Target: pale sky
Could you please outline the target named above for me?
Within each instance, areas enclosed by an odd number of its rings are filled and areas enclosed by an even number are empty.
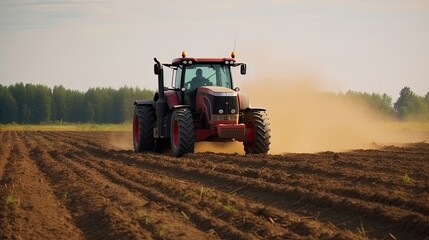
[[[85,91],[91,87],[107,87],[136,86],[156,90],[156,77],[153,73],[153,56],[166,63],[179,56],[184,49],[191,57],[229,57],[236,36],[236,60],[248,63],[248,73],[246,77],[239,76],[238,82],[251,81],[260,81],[262,87],[265,79],[272,78],[278,81],[293,81],[305,75],[318,80],[323,90],[336,91],[356,90],[369,92],[388,93],[395,101],[402,87],[408,86],[419,95],[425,95],[429,90],[429,0],[385,0],[353,1],[267,0],[205,1],[189,0],[173,1],[119,0],[0,0],[0,84],[7,85],[21,82],[47,85],[51,87],[61,84],[67,88]]]

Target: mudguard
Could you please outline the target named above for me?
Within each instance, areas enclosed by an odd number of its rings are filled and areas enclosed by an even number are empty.
[[[257,111],[266,111],[266,108],[256,107],[249,107],[247,108],[241,111],[244,111],[242,112]]]
[[[171,111],[176,110],[174,109],[186,108],[190,108],[190,105],[175,105],[171,107]]]
[[[134,103],[134,105],[149,105],[153,106],[154,102],[155,101],[149,100],[135,100]]]
[[[251,107],[251,103],[250,98],[247,94],[240,92],[238,94],[237,92],[239,103],[239,107],[241,111],[245,111],[244,110]]]

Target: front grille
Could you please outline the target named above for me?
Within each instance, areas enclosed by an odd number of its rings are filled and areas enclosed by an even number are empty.
[[[219,114],[219,110],[222,109],[223,111],[222,115],[223,114],[234,114],[238,113],[238,101],[237,96],[210,96],[210,100],[212,103],[212,113],[215,114]],[[235,109],[234,110],[234,111],[231,110]]]

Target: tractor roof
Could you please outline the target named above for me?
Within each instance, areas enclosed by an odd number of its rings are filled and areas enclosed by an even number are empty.
[[[197,63],[225,63],[226,61],[231,62],[235,62],[235,59],[230,57],[226,58],[198,58],[187,57],[183,58],[177,58],[172,61],[172,65],[178,65],[192,63],[190,64]]]

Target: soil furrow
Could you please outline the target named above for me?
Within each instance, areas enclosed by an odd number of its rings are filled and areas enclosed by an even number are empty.
[[[323,152],[314,154],[248,155],[213,153],[188,154],[181,158],[151,153],[136,154],[129,150],[132,144],[130,132],[4,132],[0,131],[0,172],[4,173],[0,181],[0,199],[11,203],[0,205],[0,228],[2,238],[60,238],[65,235],[69,238],[110,239],[302,239],[426,239],[429,231],[429,156],[429,143],[417,143],[399,147],[390,146],[374,150],[356,150],[349,152]],[[22,229],[23,223],[32,223],[32,230]],[[22,206],[27,206],[29,210],[25,213]],[[25,205],[21,197],[25,195]],[[58,217],[66,219],[54,221]]]
[[[423,235],[427,231],[429,225],[426,218],[397,208],[392,210],[385,206],[383,207],[379,204],[363,202],[345,198],[337,198],[323,192],[307,191],[303,189],[287,186],[278,186],[264,182],[259,182],[255,180],[228,175],[217,172],[208,172],[197,167],[193,168],[188,166],[184,168],[178,164],[168,164],[156,159],[159,156],[150,156],[150,160],[146,159],[141,167],[149,168],[164,174],[176,176],[178,178],[190,179],[223,191],[228,191],[245,186],[238,194],[245,198],[249,198],[262,203],[274,206],[285,210],[307,215],[309,217],[317,216],[327,222],[339,223],[344,222],[348,222],[344,229],[354,231],[359,225],[361,221],[365,221],[370,222],[370,229],[374,229],[385,235],[389,231],[395,232],[398,230],[410,233],[416,231]],[[416,219],[414,227],[410,225],[405,228],[401,227],[410,218]],[[140,165],[135,160],[122,157],[123,161],[129,160],[131,164]],[[297,211],[297,209],[306,209],[305,212]],[[384,226],[394,226],[388,229]],[[400,216],[395,215],[399,212]],[[353,222],[349,219],[355,219]]]
[[[309,201],[316,206],[321,205],[327,205],[327,207],[334,206],[334,210],[354,209],[353,211],[355,216],[366,214],[364,215],[372,214],[380,216],[384,216],[384,221],[391,221],[393,224],[397,218],[402,219],[406,219],[412,216],[417,219],[416,230],[421,230],[424,232],[427,228],[427,222],[424,216],[418,216],[421,214],[406,212],[409,210],[400,208],[405,206],[399,206],[399,209],[394,207],[392,210],[386,210],[387,206],[380,208],[380,204],[368,203],[364,200],[373,200],[378,198],[368,199],[364,198],[362,203],[357,199],[351,200],[353,199],[347,200],[345,204],[343,200],[327,195],[324,191],[318,194],[314,194]],[[192,164],[186,164],[186,157],[184,161],[182,158],[180,167],[184,167],[184,175],[191,176],[196,174],[205,175],[201,170],[202,168],[208,170],[207,166],[202,165],[202,164],[198,165],[198,169],[194,168],[191,172],[192,167],[189,166]],[[301,198],[306,198],[307,193],[302,193],[302,189],[298,190],[299,194],[290,189],[283,195],[293,195],[298,196]],[[346,200],[351,196],[355,197],[361,195],[357,194],[349,194],[349,193],[344,196]],[[401,213],[399,217],[395,215],[385,214],[386,211],[391,212]],[[168,167],[166,171],[169,172],[178,167],[172,165]],[[229,177],[218,177],[217,181],[220,182],[224,181]],[[154,165],[152,166],[154,170],[159,169],[159,165]],[[417,211],[421,212],[420,210],[425,209],[418,206],[416,206]],[[228,173],[231,172],[224,169],[217,169],[214,171],[220,171],[224,170]],[[230,182],[237,184],[240,180],[235,180],[235,179]],[[378,223],[380,227],[385,225],[383,221]],[[91,148],[87,146],[87,151],[91,151]],[[259,189],[261,190],[267,188],[263,186]],[[248,181],[242,180],[243,185]],[[350,217],[350,214],[345,214],[349,217]],[[393,203],[396,201],[391,201],[389,202]],[[406,229],[406,231],[414,229]],[[231,168],[234,169],[234,164]],[[104,154],[100,152],[97,154]],[[348,204],[353,203],[351,206]],[[411,203],[409,206],[413,206]],[[338,216],[334,217],[338,219]]]
[[[159,156],[150,156],[151,160],[147,160],[142,163],[142,167],[157,171],[161,174],[173,174],[175,177],[183,179],[195,180],[208,186],[223,190],[224,191],[230,191],[241,186],[246,186],[244,189],[248,188],[249,195],[245,195],[244,197],[249,197],[265,204],[271,205],[291,211],[295,208],[300,207],[295,204],[297,201],[306,202],[306,207],[311,202],[317,205],[315,210],[306,217],[312,217],[316,216],[316,212],[320,212],[320,208],[330,208],[333,206],[338,205],[334,208],[339,209],[340,201],[331,202],[329,197],[312,196],[317,194],[312,194],[299,189],[289,188],[278,189],[269,187],[265,184],[258,186],[258,182],[255,182],[248,179],[242,179],[232,176],[216,173],[208,173],[203,170],[197,169],[193,169],[188,166],[184,170],[182,166],[174,165],[169,165],[164,162],[152,159]],[[355,215],[366,211],[366,209],[361,209],[360,206],[350,206],[348,201],[341,209],[343,210],[347,208],[357,208]],[[329,222],[333,222],[339,217],[337,213],[333,218],[326,220]],[[347,214],[346,218],[342,217],[342,219],[350,219],[351,215]],[[138,161],[131,164],[139,165]],[[356,222],[351,229],[355,229]],[[126,157],[120,157],[125,161]],[[289,203],[285,204],[287,198]],[[99,152],[97,154],[105,155]],[[250,184],[256,184],[251,186]],[[301,200],[305,198],[305,201]],[[92,150],[86,149],[88,151]]]
[[[4,132],[0,131],[0,143],[1,141],[0,148],[0,180],[1,182],[2,178],[6,164],[7,164],[11,148],[11,142],[12,134],[10,131]]]
[[[394,184],[391,179],[385,177],[385,174],[374,174],[370,172],[362,170],[355,170],[352,172],[342,172],[340,168],[330,167],[332,161],[326,162],[320,162],[308,161],[306,165],[289,163],[286,165],[276,164],[275,169],[269,167],[266,160],[259,160],[259,164],[242,164],[242,161],[236,161],[231,157],[221,157],[221,159],[228,158],[229,165],[222,161],[218,163],[213,156],[209,155],[207,163],[213,166],[217,170],[221,172],[258,179],[262,179],[266,182],[302,187],[304,189],[316,191],[321,187],[325,191],[342,197],[353,198],[369,202],[373,202],[405,209],[411,210],[424,215],[429,215],[429,207],[424,198],[417,194],[415,197],[416,201],[394,195],[390,192],[386,195],[381,194],[378,190],[389,188]],[[403,190],[411,195],[424,191],[424,183],[422,183],[420,188],[417,186],[412,187],[404,185]],[[206,159],[197,159],[195,156],[189,155],[194,161],[203,161]],[[254,165],[250,169],[246,169],[248,165]],[[413,174],[414,182],[419,180],[414,178],[415,174]],[[372,188],[367,188],[368,184]]]
[[[372,198],[361,192],[353,194],[353,192],[342,190],[336,186],[342,185],[341,181],[334,178],[337,173],[333,172],[322,171],[322,169],[311,170],[318,178],[314,179],[307,177],[308,169],[301,166],[295,169],[302,169],[305,175],[301,174],[303,173],[295,170],[292,172],[299,173],[300,176],[306,176],[307,183],[303,184],[302,185],[303,179],[289,181],[287,174],[285,176],[281,176],[282,173],[271,169],[263,171],[267,169],[262,169],[258,172],[246,169],[247,168],[239,168],[234,165],[215,164],[210,161],[203,161],[206,159],[199,159],[199,163],[203,162],[205,163],[198,166],[209,170],[215,170],[227,174],[257,179],[262,179],[266,182],[271,183],[280,183],[293,186],[298,186],[303,187],[309,190],[317,190],[317,187],[314,187],[318,181],[331,181],[335,183],[329,183],[330,186],[334,185],[331,189],[334,195],[336,190],[341,190],[338,192],[346,192],[345,196],[353,196],[358,199],[360,194],[363,200],[374,201],[378,201],[381,203],[390,203],[395,206],[402,206],[406,203],[402,203],[400,199],[394,198],[392,199],[386,196],[377,195]],[[181,162],[182,165],[189,166],[195,165],[195,163],[184,158]],[[359,179],[359,182],[367,182],[360,180],[362,177],[354,177],[349,179],[355,185],[358,187],[360,183],[355,183],[356,179]],[[415,206],[418,212],[426,212],[427,208],[424,206]],[[405,208],[413,208],[413,203],[407,203],[410,205]],[[391,186],[392,181],[385,181],[387,186],[388,182]],[[274,181],[272,175],[278,175]],[[371,178],[365,179],[369,181],[374,180]],[[380,184],[377,182],[370,182],[373,184]],[[325,188],[324,191],[329,191],[329,188]],[[307,185],[312,186],[308,188],[304,187]],[[92,150],[87,147],[88,152]],[[310,166],[307,166],[311,169],[315,169]],[[327,179],[323,178],[326,174]],[[273,172],[277,172],[277,174],[272,174]],[[375,192],[373,188],[371,192]],[[322,178],[319,178],[321,174]],[[396,205],[395,202],[399,202]]]
[[[92,157],[92,161],[86,161],[86,164],[107,176],[114,181],[130,189],[135,189],[140,192],[144,192],[146,196],[153,196],[153,199],[184,210],[187,212],[191,219],[196,219],[195,225],[205,231],[212,229],[222,238],[228,238],[235,239],[239,236],[233,235],[225,235],[225,233],[234,233],[237,229],[225,229],[228,225],[224,221],[229,220],[233,222],[235,227],[242,230],[251,229],[250,233],[256,234],[266,226],[272,224],[266,219],[262,219],[250,214],[246,214],[245,208],[238,208],[231,196],[211,189],[209,190],[211,194],[204,192],[204,187],[198,188],[199,184],[179,179],[172,179],[165,175],[166,179],[158,175],[143,169],[136,169],[139,171],[132,174],[134,168],[113,162],[116,160],[110,160],[104,163],[105,167],[100,167]],[[275,238],[283,235],[280,227],[275,236],[268,235],[264,231],[264,237]],[[245,239],[251,238],[251,236],[241,233]],[[116,174],[112,174],[111,169],[117,169]],[[242,218],[246,218],[246,223],[243,224]],[[160,192],[150,191],[153,189],[159,190]],[[200,198],[197,202],[198,196],[198,192],[200,192]],[[207,214],[211,215],[207,217],[200,217]],[[223,219],[216,222],[215,219]],[[161,195],[160,198],[155,196]]]
[[[78,186],[76,191],[81,191],[85,188],[91,192],[83,194],[78,192],[78,196],[85,195],[89,195],[89,200],[77,203],[80,205],[88,205],[92,209],[102,209],[101,217],[107,225],[103,232],[110,235],[99,235],[92,230],[101,228],[93,220],[93,212],[85,216],[81,216],[82,228],[86,229],[85,233],[87,233],[90,238],[94,237],[101,238],[112,237],[116,238],[120,236],[126,236],[137,239],[148,238],[147,234],[137,234],[141,229],[135,226],[137,222],[143,228],[148,228],[154,238],[189,239],[191,235],[201,239],[209,237],[208,235],[199,233],[185,224],[178,224],[178,222],[184,222],[183,217],[179,215],[175,216],[165,212],[161,206],[157,207],[153,204],[143,199],[144,196],[136,196],[131,192],[107,180],[92,169],[83,166],[76,162],[76,159],[69,159],[74,155],[67,150],[71,149],[64,149],[64,151],[59,152],[55,150],[49,151],[49,155],[54,158],[59,159],[58,165],[62,165],[74,175],[91,183],[93,190],[90,190],[88,186]],[[113,233],[120,234],[116,236],[111,235]],[[77,200],[74,200],[72,204],[75,205]],[[75,178],[70,180],[75,182]],[[151,208],[146,207],[148,204]],[[103,201],[99,201],[101,197]],[[122,233],[118,228],[122,229]],[[74,196],[70,195],[71,199]],[[180,234],[175,233],[180,232]]]
[[[25,144],[25,133],[19,133],[14,136],[16,140],[13,146],[6,166],[4,178],[1,181],[1,199],[5,199],[6,204],[2,210],[1,223],[1,229],[7,229],[2,232],[2,238],[22,239],[39,239],[43,238],[52,239],[82,239],[81,232],[74,225],[68,212],[63,208],[51,189],[42,173],[38,169],[33,160],[34,155],[30,153],[29,146]]]
[[[55,186],[55,193],[58,197],[63,199],[63,202],[71,213],[76,224],[82,231],[85,238],[114,238],[125,237],[129,239],[138,239],[146,235],[139,231],[132,232],[128,228],[134,226],[127,226],[127,224],[131,225],[128,219],[113,211],[118,207],[113,204],[100,193],[102,189],[99,185],[95,185],[84,176],[80,175],[78,171],[74,171],[67,163],[68,159],[61,155],[55,150],[52,149],[56,143],[48,142],[48,145],[38,145],[35,140],[29,137],[28,142],[37,146],[31,151],[37,157],[35,160],[38,166],[45,174],[51,184]]]
[[[166,195],[162,192],[157,191],[156,184],[151,184],[151,187],[144,186],[148,184],[139,184],[135,182],[142,182],[142,180],[151,180],[147,173],[142,173],[142,175],[132,175],[133,167],[127,168],[127,166],[119,165],[109,168],[101,166],[107,166],[109,155],[105,154],[98,159],[93,158],[89,161],[83,159],[78,156],[84,152],[76,152],[76,154],[73,159],[84,164],[89,168],[96,170],[108,178],[108,179],[116,184],[121,185],[132,191],[132,192],[139,193],[146,198],[157,203],[169,206],[180,216],[182,221],[189,217],[202,231],[209,232],[216,232],[220,237],[230,239],[249,239],[253,236],[241,232],[231,225],[229,225],[220,219],[214,218],[194,207],[174,198],[177,196],[170,196]],[[61,139],[63,140],[72,146],[78,149],[84,147],[81,142],[65,139]],[[179,185],[169,185],[174,188],[168,190],[177,191],[174,189]],[[90,158],[90,152],[82,154]],[[122,176],[117,173],[122,171]],[[159,178],[158,174],[155,178]],[[85,147],[89,147],[87,144]]]
[[[123,166],[123,169],[117,168],[124,165],[122,163],[117,167],[111,165],[118,165],[113,161],[103,161],[102,159],[100,163],[95,163],[93,158],[90,160],[86,161],[83,159],[88,159],[88,154],[93,153],[88,149],[94,149],[90,146],[84,144],[80,142],[74,142],[73,140],[64,139],[79,149],[83,149],[87,150],[79,153],[83,154],[82,159],[90,168],[98,169],[106,175],[113,179],[126,185],[127,188],[131,188],[137,183],[141,183],[136,187],[140,186],[139,191],[145,191],[147,196],[148,187],[151,189],[164,189],[164,193],[168,194],[172,197],[179,197],[180,192],[198,192],[198,189],[184,191],[182,190],[175,190],[174,187],[177,187],[181,184],[178,180],[173,187],[168,186],[162,183],[158,177],[153,177],[151,173],[143,170],[144,168],[139,169],[141,172],[133,179],[132,183],[129,182],[116,176],[112,176],[112,172],[111,169],[119,169],[114,173],[119,173],[123,170],[122,176],[130,177],[130,173],[135,167],[131,164],[132,169],[127,169]],[[240,223],[240,220],[233,224],[238,227],[244,227],[257,230],[261,224],[263,226],[270,223],[266,218],[262,219],[248,214],[246,215],[247,221],[245,224]],[[239,219],[242,212],[246,210],[245,208],[241,209],[235,209],[238,211],[229,212],[226,215],[225,212],[220,211],[220,213],[215,211],[214,214],[216,215],[220,215],[234,219],[235,218]],[[180,208],[186,208],[187,212],[192,212],[195,210],[182,203],[178,204],[170,199],[166,203],[180,206]],[[225,210],[226,206],[223,204],[230,204],[234,200],[229,199],[223,203],[217,202],[211,204],[212,206],[221,205]],[[97,150],[95,154],[99,157],[107,157],[110,155],[107,152],[101,153]],[[314,230],[315,235],[321,237],[324,233],[319,229]],[[261,207],[260,207],[255,210],[256,214],[254,215],[260,215]],[[275,236],[269,236],[266,232],[262,232],[265,236],[271,238]],[[292,230],[294,225],[289,222],[288,224],[292,226],[288,227]],[[299,219],[299,217],[293,216],[288,216],[288,218],[294,218]],[[307,224],[308,229],[312,229],[310,226],[315,224]],[[100,167],[105,165],[110,162],[109,167]],[[225,198],[218,193],[215,195]],[[141,176],[146,176],[143,178],[139,177]],[[114,156],[109,157],[114,159]],[[147,187],[142,187],[142,185],[147,186]],[[196,203],[201,205],[201,202]],[[326,235],[325,238],[326,238],[330,235]],[[169,179],[169,181],[175,181],[170,179]],[[75,156],[74,159],[78,159]],[[155,199],[159,201],[159,198]],[[247,212],[251,210],[247,209]],[[175,194],[174,192],[179,192]],[[234,204],[235,207],[237,204]],[[323,228],[327,228],[326,226]]]

